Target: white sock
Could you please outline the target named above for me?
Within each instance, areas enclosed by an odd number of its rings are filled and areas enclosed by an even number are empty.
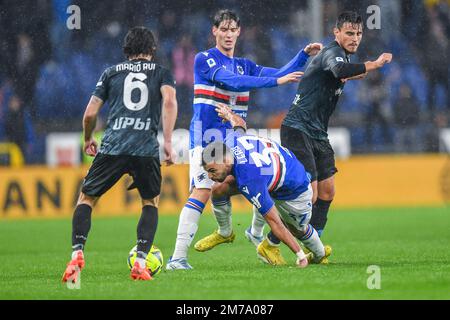
[[[83,254],[83,251],[81,250],[75,250],[77,251],[73,251],[71,257],[72,261],[73,260],[77,257],[79,251],[80,252]]]
[[[251,230],[251,234],[256,237],[262,237],[263,235],[264,227],[266,222],[264,218],[258,211],[254,205],[252,208],[253,210],[253,214]]]
[[[142,268],[146,268],[146,260],[142,258],[136,258],[135,261],[136,263],[137,261],[141,269]]]
[[[231,208],[232,210],[231,201],[228,199],[224,200],[213,200],[212,203],[213,212],[215,216],[216,220],[218,224],[218,232],[221,236],[225,237],[229,237],[232,232],[232,215]]]
[[[300,240],[304,245],[307,248],[313,253],[315,258],[319,259],[325,256],[325,251],[324,247],[316,230],[309,224],[306,229],[306,231],[304,237]]]
[[[204,207],[204,204],[197,200],[190,198],[182,210],[180,215],[178,228],[177,233],[177,238],[173,255],[172,258],[173,259],[187,258],[187,252],[197,231],[198,227],[198,222]]]

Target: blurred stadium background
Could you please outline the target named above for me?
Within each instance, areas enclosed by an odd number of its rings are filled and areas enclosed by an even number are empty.
[[[201,0],[101,1],[79,0],[0,0],[0,257],[8,259],[0,268],[1,298],[142,298],[147,299],[181,298],[288,298],[405,298],[446,298],[450,281],[448,249],[450,218],[447,206],[450,202],[450,122],[449,79],[450,0],[281,0],[273,1]],[[70,220],[81,182],[90,161],[81,152],[81,122],[84,109],[102,71],[108,66],[124,60],[121,49],[123,37],[130,27],[143,24],[153,30],[158,36],[157,61],[170,68],[176,79],[179,111],[174,142],[181,160],[186,160],[188,126],[192,113],[194,54],[215,45],[210,31],[212,15],[219,8],[235,9],[241,15],[242,27],[236,55],[252,58],[259,64],[280,67],[311,41],[332,41],[331,31],[338,13],[344,9],[356,10],[368,19],[367,8],[376,4],[381,10],[381,30],[365,30],[360,50],[353,61],[373,60],[383,52],[393,52],[393,62],[364,80],[348,82],[331,122],[330,137],[338,159],[337,191],[325,237],[337,249],[329,269],[310,268],[301,280],[292,269],[280,269],[280,277],[272,277],[272,271],[251,258],[255,250],[241,237],[251,215],[238,215],[234,218],[236,231],[239,236],[233,249],[219,248],[205,259],[201,254],[193,253],[190,260],[200,273],[161,275],[164,280],[149,287],[130,286],[125,263],[128,250],[132,247],[140,204],[136,193],[126,191],[129,181],[127,177],[102,198],[95,210],[94,219],[103,216],[91,235],[88,253],[96,273],[86,270],[86,290],[77,294],[64,290],[57,282],[70,250]],[[163,168],[163,185],[160,207],[161,216],[156,241],[167,259],[173,247],[178,221],[177,216],[188,196],[188,165]],[[277,130],[295,95],[296,84],[252,93],[248,120],[251,128],[270,129],[259,133],[277,138]],[[381,293],[369,292],[365,286],[365,268],[371,264],[381,265],[385,276]],[[72,13],[66,9],[75,3],[81,10],[81,30],[68,30],[66,23]],[[214,228],[213,217],[203,218],[195,242]],[[251,213],[250,206],[240,197],[233,201],[234,213]],[[104,106],[97,131],[99,138],[109,108]],[[106,284],[98,286],[104,274],[108,274]],[[189,292],[178,290],[181,283]],[[43,217],[64,217],[59,220]],[[131,217],[109,218],[116,215]]]

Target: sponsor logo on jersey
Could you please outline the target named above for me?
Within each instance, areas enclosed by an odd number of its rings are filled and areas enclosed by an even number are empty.
[[[260,209],[262,207],[259,201],[259,197],[261,196],[261,193],[258,193],[258,194],[250,199],[253,205],[258,209]]]
[[[141,131],[146,131],[150,130],[151,118],[147,118],[145,121],[140,118],[124,117],[119,117],[121,118],[116,118],[114,124],[112,128],[114,130],[118,130],[132,128],[130,129]]]
[[[249,194],[249,191],[247,186],[244,186],[242,189],[243,192],[247,194]]]
[[[340,57],[336,57],[336,61],[340,62],[344,62],[344,58]]]
[[[201,174],[197,176],[198,181],[201,182],[206,179],[206,173],[201,173]]]
[[[238,64],[237,69],[238,73],[241,75],[245,74],[244,73],[243,67],[239,65]]]

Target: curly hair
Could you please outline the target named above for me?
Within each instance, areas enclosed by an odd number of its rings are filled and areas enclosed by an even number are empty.
[[[128,58],[142,54],[154,56],[156,49],[156,42],[153,33],[148,29],[144,27],[134,27],[130,29],[125,37],[123,47],[123,51],[126,57]]]

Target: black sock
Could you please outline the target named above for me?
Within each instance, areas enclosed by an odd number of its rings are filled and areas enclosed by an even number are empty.
[[[85,204],[81,204],[76,207],[74,213],[72,223],[72,248],[75,252],[75,250],[83,250],[84,248],[91,225],[91,217],[92,209],[89,205]]]
[[[158,209],[153,206],[147,205],[142,208],[142,212],[137,228],[137,257],[141,258],[145,258],[152,246],[157,227],[158,221]]]
[[[272,231],[268,231],[270,232],[267,235],[267,237],[272,243],[277,245],[281,243],[281,241],[274,235]]]
[[[310,223],[317,231],[319,235],[319,237],[321,236],[327,222],[327,216],[332,200],[328,201],[318,198],[314,205],[313,204],[312,215],[310,222]]]

